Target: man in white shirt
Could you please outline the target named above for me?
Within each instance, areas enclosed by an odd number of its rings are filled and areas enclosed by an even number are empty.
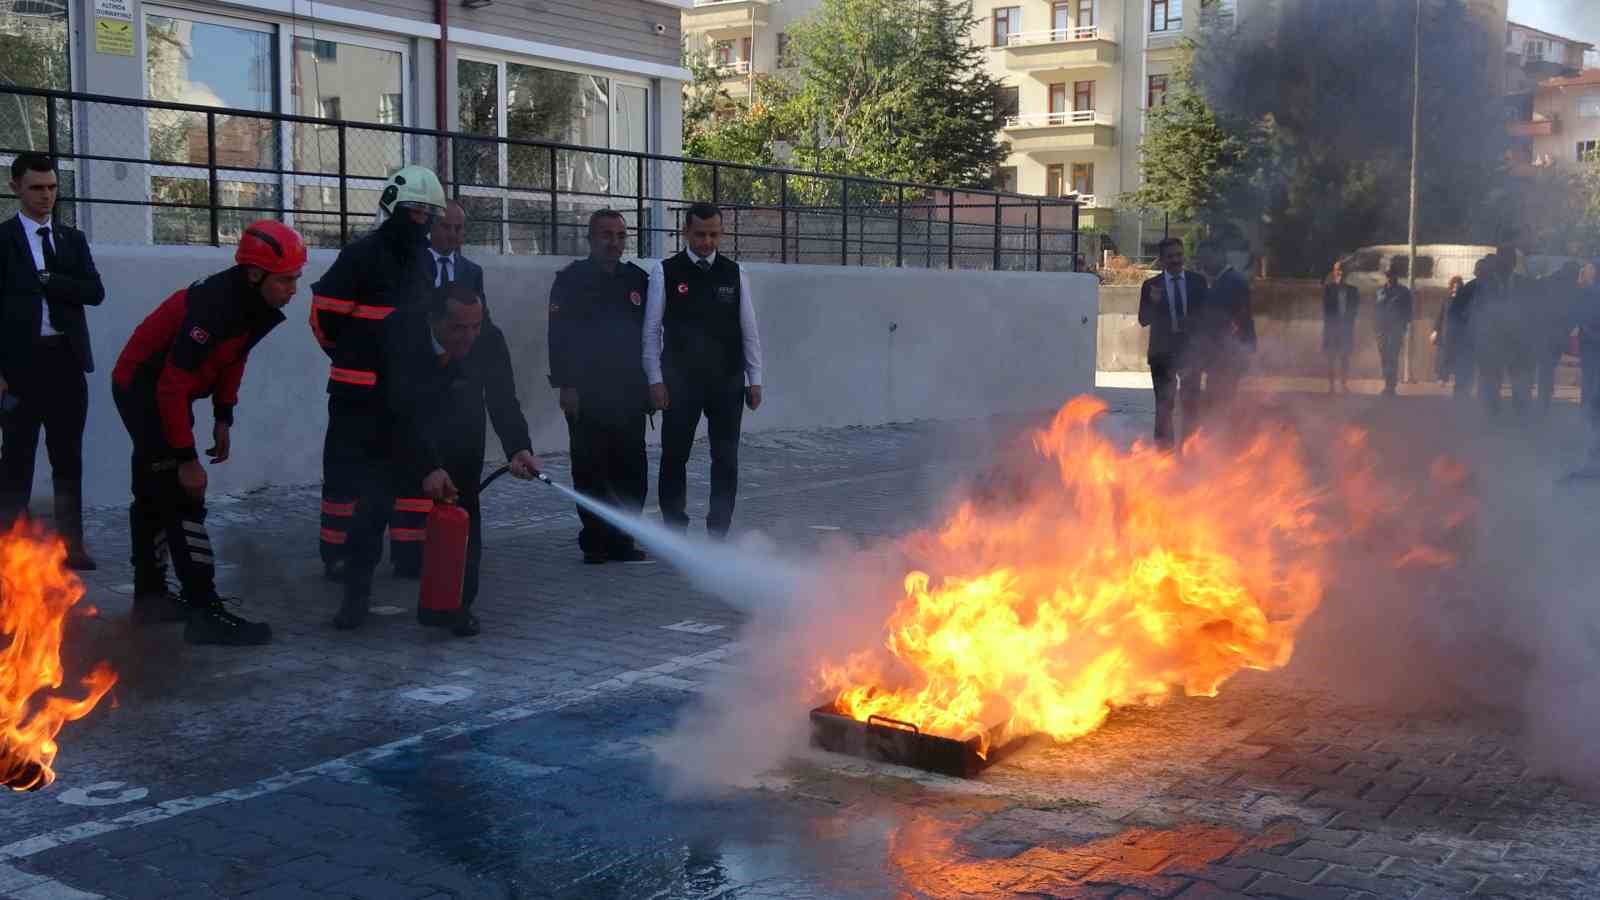
[[[722,234],[722,212],[714,205],[698,202],[687,209],[683,233],[686,249],[666,259],[650,273],[644,322],[643,361],[652,407],[663,411],[662,452],[658,484],[658,500],[665,525],[686,530],[686,466],[701,416],[707,419],[711,461],[711,486],[706,528],[710,537],[724,538],[731,524],[737,488],[739,442],[743,408],[758,409],[762,401],[762,355],[751,289],[740,265],[717,252]]]
[[[66,540],[68,566],[78,571],[97,568],[84,546],[82,527],[82,439],[88,408],[87,374],[94,369],[85,309],[102,304],[106,293],[83,232],[53,218],[59,185],[55,159],[40,153],[22,153],[12,162],[10,190],[18,199],[18,215],[0,223],[0,410],[4,410],[0,464],[0,527],[29,510],[39,437],[42,429],[51,467],[54,501],[54,529]]]

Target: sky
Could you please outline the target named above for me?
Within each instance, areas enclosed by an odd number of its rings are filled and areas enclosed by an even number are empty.
[[[1563,36],[1600,44],[1600,0],[1510,0],[1508,14],[1513,21]]]

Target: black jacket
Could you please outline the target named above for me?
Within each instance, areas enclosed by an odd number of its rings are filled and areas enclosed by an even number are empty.
[[[399,311],[387,324],[384,337],[386,397],[394,426],[394,459],[402,478],[418,481],[437,468],[482,465],[486,443],[486,424],[492,424],[508,457],[531,447],[529,429],[517,398],[511,356],[503,333],[486,318],[481,333],[467,357],[441,363],[423,305]]]
[[[40,334],[45,315],[42,300],[49,302],[53,320],[67,340],[85,373],[95,371],[84,307],[101,305],[106,294],[84,234],[52,217],[51,228],[57,271],[52,271],[48,284],[42,286],[21,218],[14,216],[0,223],[0,376],[15,382],[13,367],[28,365],[33,339]]]
[[[551,387],[578,389],[580,415],[634,419],[647,413],[648,387],[641,359],[645,296],[648,289],[648,273],[632,263],[620,263],[609,273],[586,258],[563,268],[557,275],[550,294],[548,332]]]
[[[1179,305],[1179,329],[1174,331],[1172,321],[1173,310],[1168,301],[1166,287],[1166,273],[1160,273],[1142,285],[1138,318],[1139,324],[1150,328],[1148,359],[1160,361],[1178,361],[1186,365],[1193,361],[1184,358],[1190,348],[1190,343],[1206,325],[1209,288],[1204,278],[1197,273],[1185,271],[1184,275],[1187,310]]]
[[[382,399],[383,339],[384,321],[399,310],[424,306],[430,290],[431,259],[421,235],[404,227],[409,224],[402,217],[392,217],[381,226],[343,248],[332,267],[312,287],[311,330],[331,361],[327,392],[348,397]]]
[[[464,256],[459,249],[454,253],[452,264],[455,276],[454,283],[461,284],[474,290],[481,296],[485,296],[484,285],[484,272],[482,267]],[[434,261],[432,253],[425,249],[421,252],[422,264],[420,268],[424,275],[425,283],[429,288],[433,286],[433,267]]]

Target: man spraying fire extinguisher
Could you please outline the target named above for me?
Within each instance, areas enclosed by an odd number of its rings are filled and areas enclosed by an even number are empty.
[[[503,333],[486,319],[481,296],[465,284],[455,284],[431,297],[424,306],[398,311],[385,332],[384,363],[388,376],[386,397],[392,425],[394,484],[422,484],[424,494],[435,503],[454,503],[469,514],[470,525],[460,609],[448,615],[435,615],[425,609],[418,612],[423,625],[451,628],[457,636],[476,636],[481,628],[472,608],[478,590],[481,553],[481,530],[478,488],[484,460],[486,423],[492,425],[509,460],[509,472],[525,481],[537,477],[540,463],[531,451],[529,429],[516,394],[511,356]],[[358,628],[368,613],[373,573],[381,551],[385,506],[365,503],[357,513],[347,546],[349,565],[344,602],[335,621],[340,628]]]
[[[227,611],[216,591],[214,561],[205,523],[207,474],[196,453],[191,408],[193,401],[210,395],[214,405],[213,446],[206,452],[214,465],[227,461],[231,451],[231,429],[248,353],[285,318],[281,311],[295,293],[308,254],[299,233],[277,221],[263,220],[246,227],[235,252],[235,266],[172,294],[134,330],[113,371],[113,398],[133,443],[132,472],[131,541],[135,575],[134,621],[139,624],[186,621],[185,640],[202,644],[255,645],[271,641],[270,625],[246,620]],[[170,554],[182,587],[181,598],[170,595],[166,583],[164,558]]]

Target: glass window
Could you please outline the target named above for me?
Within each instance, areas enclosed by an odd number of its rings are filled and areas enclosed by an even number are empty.
[[[1148,79],[1146,108],[1150,109],[1165,105],[1167,101],[1169,84],[1169,75],[1151,75]]]
[[[1076,193],[1091,196],[1094,192],[1094,165],[1090,163],[1074,163],[1072,167],[1072,190]]]
[[[1095,0],[1077,0],[1077,27],[1082,28],[1092,27],[1096,25],[1095,8]]]
[[[1074,82],[1074,110],[1080,112],[1093,111],[1095,107],[1095,82],[1091,81]]]
[[[776,62],[779,67],[790,67],[794,64],[790,57],[790,44],[789,35],[785,32],[778,32],[776,36]]]
[[[1182,30],[1182,0],[1150,0],[1150,30],[1154,33],[1158,33]]]
[[[1066,85],[1062,83],[1049,85],[1049,112],[1053,118],[1066,112]]]
[[[610,79],[591,75],[506,63],[506,136],[594,147],[608,147],[610,135]],[[559,186],[569,190],[603,192],[607,181],[603,164],[596,172],[597,154],[557,153],[556,174]],[[542,148],[513,145],[508,148],[509,187],[549,187],[549,151]]]
[[[1008,119],[1014,118],[1019,115],[1020,105],[1020,89],[1016,86],[1001,86],[1000,91],[1000,114]]]
[[[1070,14],[1071,8],[1070,3],[1063,0],[1052,4],[1052,40],[1067,40],[1071,35]]]
[[[215,116],[215,144],[208,142],[207,117],[199,112],[152,110],[147,119],[151,159],[176,164],[151,177],[150,193],[153,202],[205,205],[209,195],[205,171],[188,167],[208,165],[213,153],[217,165],[233,171],[222,172],[217,201],[220,205],[249,208],[221,211],[223,242],[236,239],[244,225],[282,206],[276,168],[280,168],[276,126],[273,120],[242,115]],[[236,25],[151,11],[145,18],[148,99],[269,113],[277,108],[275,39],[271,28],[241,21]],[[152,210],[157,243],[210,242],[209,213],[205,208],[166,207]]]
[[[993,46],[1001,47],[1008,44],[1010,35],[1020,30],[1020,7],[1012,6],[996,8],[993,12],[992,39]]]
[[[1046,171],[1046,196],[1059,197],[1064,194],[1065,172],[1065,166],[1061,164],[1049,164]]]
[[[1016,193],[1018,189],[1018,168],[1014,166],[1002,166],[998,168],[995,181],[997,190],[1009,193]]]
[[[1584,118],[1593,118],[1600,117],[1600,94],[1589,94],[1578,99],[1577,108],[1577,114]]]
[[[289,90],[295,114],[355,122],[401,124],[405,73],[402,52],[334,41],[295,37]],[[353,128],[346,130],[346,157],[350,175],[381,178],[404,164],[401,135]],[[337,174],[339,154],[337,130],[291,126],[296,170]]]
[[[66,4],[53,2],[0,2],[0,83],[25,87],[62,90],[71,89],[68,46],[71,34]],[[47,104],[43,99],[14,97],[0,107],[0,146],[46,151],[50,148]],[[71,152],[73,146],[70,107],[66,101],[55,101],[56,151]],[[72,196],[75,178],[70,161],[62,161],[58,170],[61,198]],[[68,224],[76,224],[73,205],[62,202],[57,211]],[[0,199],[0,215],[8,216],[15,207],[14,201]]]
[[[499,68],[496,64],[458,59],[457,72],[458,94],[458,130],[467,134],[495,137],[499,135]],[[499,183],[498,147],[497,143],[456,140],[453,147],[456,182],[464,184],[495,185]]]

